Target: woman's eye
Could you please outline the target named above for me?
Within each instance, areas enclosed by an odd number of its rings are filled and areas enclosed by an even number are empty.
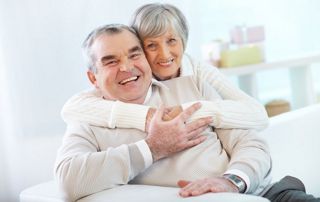
[[[174,38],[170,38],[172,39],[169,39],[168,43],[169,41],[169,44],[174,44],[177,40]]]
[[[153,44],[147,44],[146,47],[148,49],[154,50],[156,47],[156,45],[152,43]]]

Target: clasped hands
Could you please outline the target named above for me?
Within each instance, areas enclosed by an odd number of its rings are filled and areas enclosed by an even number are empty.
[[[181,107],[175,107],[166,109],[162,106],[158,109],[153,114],[149,112],[147,116],[146,127],[147,136],[145,140],[149,147],[153,157],[153,160],[156,161],[160,159],[165,158],[173,154],[184,150],[197,145],[205,141],[206,137],[202,133],[208,126],[212,122],[212,118],[210,117],[201,118],[197,120],[187,123],[187,121],[193,113],[201,107],[201,103],[195,103],[183,111]]]
[[[197,145],[206,140],[206,136],[201,134],[209,125],[212,121],[211,117],[202,118],[189,123],[186,122],[191,116],[195,112],[201,107],[201,103],[196,103],[184,110],[183,110],[181,106],[177,106],[169,108],[164,108],[162,105],[158,110],[151,108],[149,111],[146,120],[146,130],[147,134],[146,141],[151,151],[154,161],[170,156],[170,155],[184,150]],[[236,186],[226,179],[222,177],[212,177],[198,180],[192,182],[184,180],[176,182],[181,189],[179,193],[181,197],[197,196],[209,192],[239,192]]]

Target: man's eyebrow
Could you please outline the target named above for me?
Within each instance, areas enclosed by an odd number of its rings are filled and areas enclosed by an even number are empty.
[[[140,46],[136,46],[134,47],[129,49],[129,53],[138,52],[142,52],[142,48]]]
[[[101,63],[106,62],[106,61],[111,60],[117,58],[115,55],[105,55],[107,56],[103,56],[100,60]],[[143,52],[142,48],[139,46],[135,46],[132,48],[130,48],[128,52],[130,53],[139,52]]]
[[[100,60],[101,63],[102,61],[102,63],[109,60],[115,59],[117,57],[114,55],[105,55],[107,56],[103,56]]]

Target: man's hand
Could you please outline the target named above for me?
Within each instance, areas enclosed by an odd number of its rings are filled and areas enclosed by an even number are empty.
[[[146,141],[151,151],[153,156],[153,160],[156,161],[160,159],[202,143],[207,137],[200,135],[208,126],[212,121],[211,117],[199,119],[190,123],[186,124],[185,123],[193,113],[201,107],[201,103],[196,103],[191,106],[177,116],[177,117],[170,121],[163,121],[162,119],[164,111],[164,107],[162,105],[156,112],[150,123],[148,134]]]
[[[222,177],[209,177],[211,178],[200,179],[202,180],[197,180],[193,182],[182,180],[178,181],[178,186],[182,189],[179,191],[179,195],[183,197],[196,196],[211,192],[217,193],[218,192],[234,192],[238,193],[239,191],[237,187],[228,180]]]

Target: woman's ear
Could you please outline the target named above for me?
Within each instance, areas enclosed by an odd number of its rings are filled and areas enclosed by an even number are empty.
[[[88,70],[87,73],[87,75],[90,81],[95,87],[97,89],[99,89],[99,86],[98,86],[96,77],[94,73],[90,70]]]

